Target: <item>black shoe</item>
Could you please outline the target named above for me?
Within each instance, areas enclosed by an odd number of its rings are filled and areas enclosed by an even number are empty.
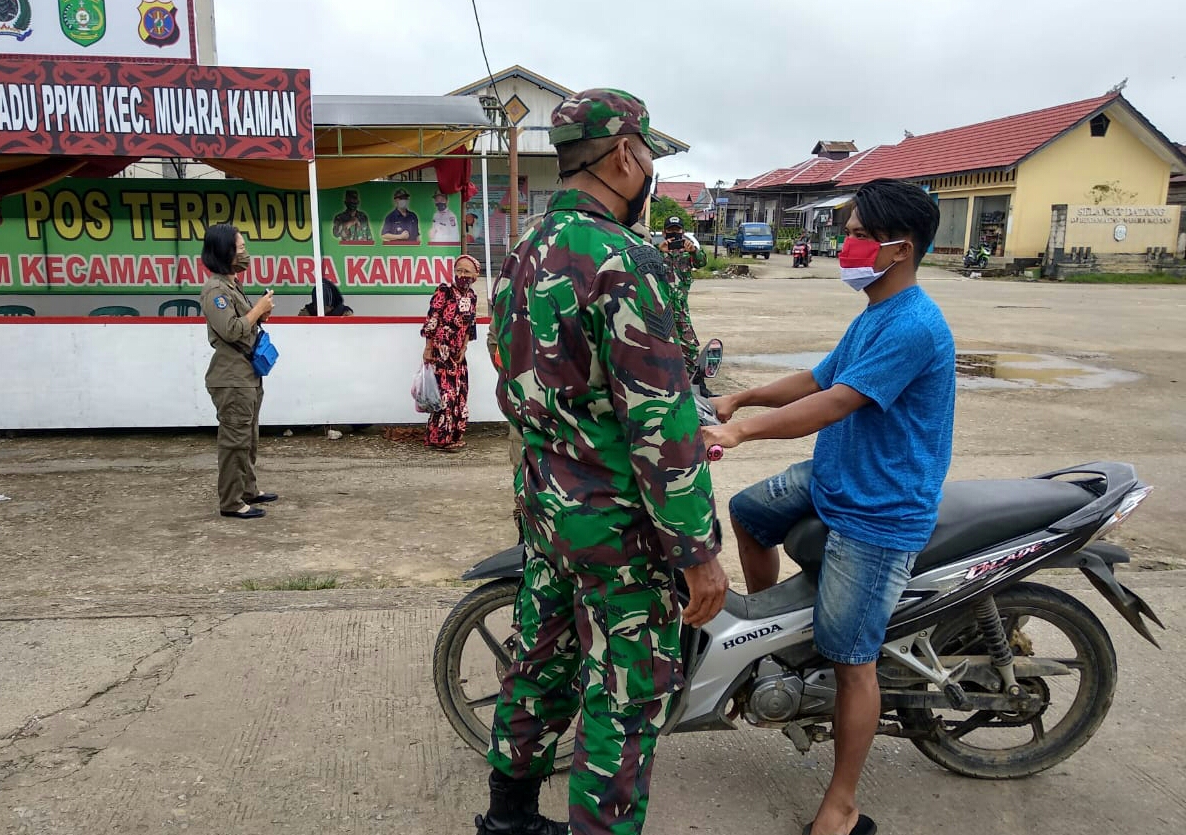
[[[476,835],[569,835],[569,828],[566,824],[550,820],[538,813],[525,820],[520,820],[515,823],[499,821],[479,815],[475,817]]]
[[[220,515],[224,517],[228,517],[246,519],[251,519],[264,517],[267,513],[263,508],[252,507],[248,510],[244,511],[220,511]]]
[[[278,494],[264,492],[250,498],[245,498],[243,501],[247,504],[251,505],[274,502],[279,498]]]
[[[569,831],[567,824],[550,820],[539,813],[538,799],[542,778],[513,779],[493,769],[489,779],[491,805],[486,815],[475,817],[477,835],[568,835]]]

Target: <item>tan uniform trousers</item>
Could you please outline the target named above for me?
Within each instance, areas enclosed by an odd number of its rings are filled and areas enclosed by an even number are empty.
[[[259,494],[255,472],[259,434],[259,419],[263,393],[262,385],[253,388],[241,387],[207,387],[217,412],[218,486],[220,511],[238,511],[247,500]]]

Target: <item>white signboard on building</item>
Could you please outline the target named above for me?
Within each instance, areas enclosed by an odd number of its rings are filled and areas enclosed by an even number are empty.
[[[0,0],[0,56],[54,58],[85,60],[197,63],[197,42],[194,24],[194,0]]]

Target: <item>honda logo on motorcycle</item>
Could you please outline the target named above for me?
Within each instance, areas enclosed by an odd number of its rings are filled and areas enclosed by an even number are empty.
[[[762,627],[756,630],[751,631],[732,639],[723,642],[723,649],[727,650],[753,640],[770,635],[776,632],[783,632],[782,628],[776,624],[770,626]]]
[[[991,572],[998,570],[1039,552],[1044,546],[1040,543],[1036,543],[1024,547],[1006,556],[980,563],[970,568],[965,575],[965,580],[972,580]]]

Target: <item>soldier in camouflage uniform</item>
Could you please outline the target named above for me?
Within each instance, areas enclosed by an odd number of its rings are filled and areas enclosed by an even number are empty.
[[[558,150],[563,188],[552,197],[547,214],[510,254],[494,287],[492,318],[497,342],[499,407],[523,436],[523,459],[516,475],[516,496],[523,510],[527,560],[518,601],[518,648],[501,688],[492,726],[489,812],[477,819],[479,834],[558,835],[569,829],[538,814],[539,783],[552,772],[556,743],[576,715],[576,750],[569,781],[569,825],[573,833],[638,833],[644,822],[656,739],[682,680],[673,571],[683,569],[691,597],[682,619],[695,627],[714,617],[723,604],[727,580],[717,560],[719,531],[703,442],[674,330],[668,284],[660,254],[629,228],[638,220],[649,194],[654,157],[668,150],[651,132],[644,103],[618,90],[590,90],[570,96],[553,111],[550,138]]]
[[[664,256],[668,278],[671,284],[672,307],[677,337],[683,353],[686,370],[690,378],[696,371],[700,345],[691,321],[689,297],[693,279],[693,271],[707,265],[707,256],[696,241],[685,233],[682,220],[677,216],[671,216],[665,225],[664,240],[659,247]]]

